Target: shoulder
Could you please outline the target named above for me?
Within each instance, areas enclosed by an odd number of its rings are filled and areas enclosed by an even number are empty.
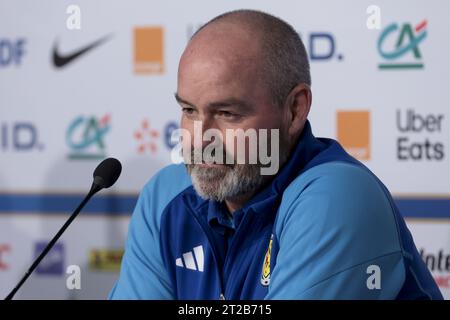
[[[318,201],[326,199],[336,205],[345,207],[359,205],[368,206],[372,205],[381,206],[390,209],[391,205],[390,200],[390,195],[386,192],[381,183],[368,169],[362,166],[344,162],[330,162],[313,167],[300,175],[284,190],[282,205],[289,206],[303,199],[312,197]]]
[[[146,184],[141,192],[141,196],[149,197],[150,196],[154,197],[163,202],[166,200],[169,200],[174,197],[179,193],[191,185],[190,177],[184,165],[182,164],[177,165],[173,164],[163,168],[154,175]]]
[[[179,164],[177,165],[173,164],[163,168],[154,175],[147,183],[142,190],[138,201],[137,208],[144,212],[144,216],[149,214],[159,222],[161,216],[164,209],[175,197],[192,184],[190,177],[186,169],[184,164]]]
[[[352,241],[363,241],[367,250],[374,249],[392,251],[400,250],[399,234],[391,197],[380,181],[365,167],[344,162],[329,162],[312,168],[303,173],[294,180],[284,192],[277,219],[276,228],[277,236],[282,237],[285,230],[294,229],[298,232],[302,232],[318,240],[322,236],[336,237],[337,241],[348,244]]]

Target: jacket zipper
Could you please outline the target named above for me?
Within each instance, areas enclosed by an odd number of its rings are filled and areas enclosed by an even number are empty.
[[[223,270],[219,267],[218,260],[218,256],[215,248],[212,244],[214,243],[211,239],[206,227],[203,222],[199,219],[195,213],[191,212],[190,211],[191,214],[194,218],[205,234],[213,254],[213,257],[215,262],[215,266],[216,274],[219,279],[220,291],[219,300],[225,300],[224,291],[223,274]]]
[[[251,220],[250,218],[253,217],[254,212],[250,212],[252,213],[250,215],[248,211],[244,216],[243,219],[240,224],[233,237],[232,242],[229,248],[225,257],[224,265],[223,266],[223,270],[228,270],[228,266],[230,262],[230,256],[234,256],[233,251],[234,253],[236,246],[237,248],[237,243],[240,243],[240,238],[242,238],[243,230],[247,230],[247,226]],[[258,229],[259,223],[258,225],[259,219],[255,222],[255,227],[257,227]],[[250,232],[245,235],[250,236],[251,236],[253,230],[250,231]]]

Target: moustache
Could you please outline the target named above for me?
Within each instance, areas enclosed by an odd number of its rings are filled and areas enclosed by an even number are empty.
[[[225,151],[220,154],[216,154],[216,148],[206,154],[204,153],[204,149],[195,149],[191,147],[190,157],[190,161],[189,165],[193,166],[200,164],[217,164],[225,166],[231,168],[235,167],[234,161],[235,162],[234,158]],[[227,159],[232,159],[233,163],[227,163]],[[185,154],[183,151],[183,157]],[[222,149],[225,150],[225,148]]]

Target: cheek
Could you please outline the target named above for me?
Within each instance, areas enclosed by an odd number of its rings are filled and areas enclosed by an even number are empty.
[[[280,131],[284,129],[285,125],[285,120],[282,116],[280,112],[272,112],[269,117],[262,122],[261,128],[274,129],[280,129]]]
[[[275,128],[280,129],[285,122],[285,115],[283,111],[279,108],[272,106],[266,106],[260,108],[255,116],[250,118],[246,121],[244,125],[248,128],[263,129],[270,129]]]
[[[192,136],[193,137],[194,135],[195,121],[192,121],[194,120],[188,118],[187,116],[183,115],[181,121],[180,125],[183,131],[183,133],[189,132]]]
[[[189,126],[191,126],[191,121],[188,120],[184,113],[183,113],[181,117],[180,125],[182,129],[184,129],[189,130]]]
[[[194,149],[201,149],[204,144],[203,137],[203,129],[202,122],[197,120],[193,120],[183,116],[181,121],[182,135],[182,145],[183,149],[187,150],[187,148]]]
[[[247,157],[257,157],[260,144],[264,144],[265,148],[269,151],[270,147],[271,129],[278,129],[279,139],[281,139],[285,135],[287,130],[286,125],[281,116],[281,112],[275,113],[272,108],[270,113],[266,110],[266,116],[262,117],[259,116],[240,123],[235,127],[222,128],[225,140],[224,146],[228,154],[233,154],[236,160],[238,156],[238,142],[243,142],[243,140],[236,137],[234,139],[230,136],[233,142],[230,141],[225,133],[227,129],[235,130],[237,129],[241,129],[245,132],[250,129],[256,133],[256,139],[251,145],[248,137],[245,140],[245,145],[241,146],[244,151],[245,155],[240,155]],[[265,129],[265,135],[260,132],[260,129]]]
[[[188,131],[183,131],[182,136],[181,144],[183,151],[184,152],[189,154],[192,148],[191,147],[191,140],[190,136],[191,136]]]
[[[231,155],[235,155],[232,157],[235,158],[236,153],[235,148],[236,150],[236,146],[234,149],[230,143],[226,143],[225,141],[224,146],[224,150],[225,154]]]
[[[182,115],[181,124],[180,122],[181,128],[181,136],[182,146],[183,150],[188,150],[191,148],[193,133],[194,129],[193,122],[187,119],[183,116]]]

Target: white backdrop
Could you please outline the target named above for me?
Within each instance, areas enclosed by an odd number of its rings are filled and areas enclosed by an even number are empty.
[[[242,8],[260,9],[278,16],[291,23],[302,36],[311,59],[313,102],[310,118],[315,135],[339,139],[348,151],[357,156],[382,179],[394,195],[410,227],[417,244],[448,300],[450,296],[450,166],[447,153],[450,144],[449,107],[450,50],[448,13],[450,5],[449,1],[287,1],[134,1],[24,1],[0,0],[0,296],[5,296],[24,273],[38,251],[42,241],[48,241],[63,223],[90,185],[94,168],[103,157],[114,156],[121,160],[124,170],[116,186],[94,199],[68,230],[43,266],[29,280],[16,297],[36,299],[105,298],[116,277],[129,219],[138,192],[149,178],[160,168],[170,163],[170,130],[177,127],[180,111],[174,99],[178,61],[190,34],[209,19],[226,11]],[[66,267],[77,264],[81,270],[81,290],[69,290],[66,286]],[[65,58],[104,37],[104,41],[60,67],[55,66],[53,54]],[[367,7],[377,5],[380,10],[381,29],[367,28]],[[66,24],[75,16],[65,10],[74,3],[80,10],[81,29],[70,30]]]

